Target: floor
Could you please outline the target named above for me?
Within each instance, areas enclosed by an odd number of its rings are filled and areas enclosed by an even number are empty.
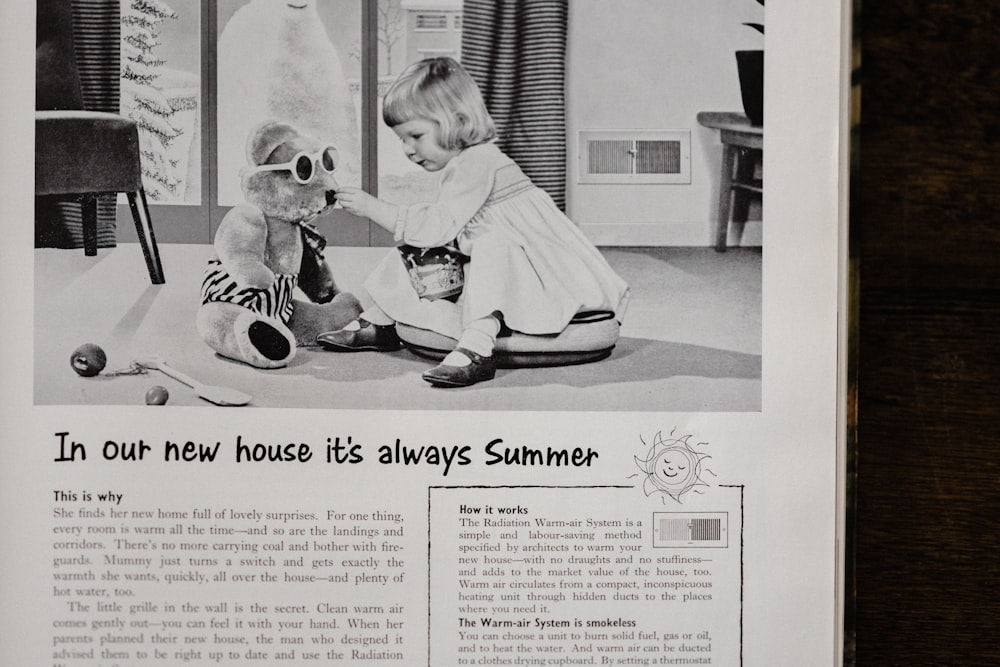
[[[151,286],[138,245],[124,244],[87,258],[81,250],[35,250],[35,297],[34,401],[40,405],[142,405],[148,388],[159,384],[169,389],[169,405],[209,405],[185,386],[155,371],[140,375],[113,375],[115,371],[129,368],[133,356],[152,353],[203,382],[237,388],[254,396],[250,406],[316,408],[652,411],[760,411],[761,399],[761,249],[739,248],[720,254],[709,248],[604,248],[608,261],[632,287],[632,297],[619,342],[610,358],[588,365],[534,369],[501,369],[493,381],[463,389],[434,389],[419,378],[430,363],[408,352],[337,354],[314,348],[301,349],[289,367],[266,372],[217,357],[197,336],[194,325],[202,269],[212,250],[207,245],[165,245],[160,248],[167,284]],[[387,250],[383,248],[330,248],[326,254],[342,287],[358,294],[367,271]],[[84,342],[98,343],[108,354],[107,369],[95,378],[79,378],[68,365],[71,351]]]

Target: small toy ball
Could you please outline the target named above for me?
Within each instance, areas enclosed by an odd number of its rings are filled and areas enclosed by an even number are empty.
[[[162,386],[157,385],[152,387],[146,392],[145,401],[147,405],[162,405],[166,404],[169,398],[169,393],[167,389]]]
[[[107,362],[107,358],[103,349],[97,345],[90,343],[79,346],[72,354],[70,360],[71,366],[78,375],[85,377],[91,377],[100,373],[105,367]]]

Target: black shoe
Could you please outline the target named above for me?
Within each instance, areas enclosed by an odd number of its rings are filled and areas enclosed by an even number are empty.
[[[465,366],[456,366],[441,364],[423,373],[422,378],[434,386],[449,387],[463,387],[493,379],[496,372],[496,363],[492,356],[485,357],[462,347],[457,347],[454,351],[459,352],[469,358],[471,363]]]
[[[395,325],[375,325],[365,319],[359,319],[360,328],[356,330],[341,329],[336,331],[322,333],[317,336],[316,340],[319,345],[328,350],[344,352],[363,351],[396,351],[402,347],[402,343],[396,333]]]

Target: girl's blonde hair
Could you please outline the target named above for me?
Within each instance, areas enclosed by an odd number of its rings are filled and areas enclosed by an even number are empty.
[[[416,119],[432,120],[438,124],[438,143],[445,149],[460,149],[486,142],[496,137],[495,124],[486,107],[479,89],[474,80],[458,62],[448,57],[438,57],[417,61],[402,72],[387,92],[383,100],[383,120],[391,127]]]

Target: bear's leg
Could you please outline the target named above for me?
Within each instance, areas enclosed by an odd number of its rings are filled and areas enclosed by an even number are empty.
[[[358,317],[362,311],[361,303],[352,294],[341,292],[328,303],[322,305],[296,300],[294,304],[293,313],[288,325],[292,331],[298,346],[317,346],[316,337],[321,333],[339,329]]]
[[[268,369],[285,367],[294,356],[296,348],[294,337],[289,329],[279,321],[261,316],[236,304],[224,303],[209,303],[201,306],[196,317],[197,328],[203,340],[219,354],[224,357],[237,360],[259,368]]]

